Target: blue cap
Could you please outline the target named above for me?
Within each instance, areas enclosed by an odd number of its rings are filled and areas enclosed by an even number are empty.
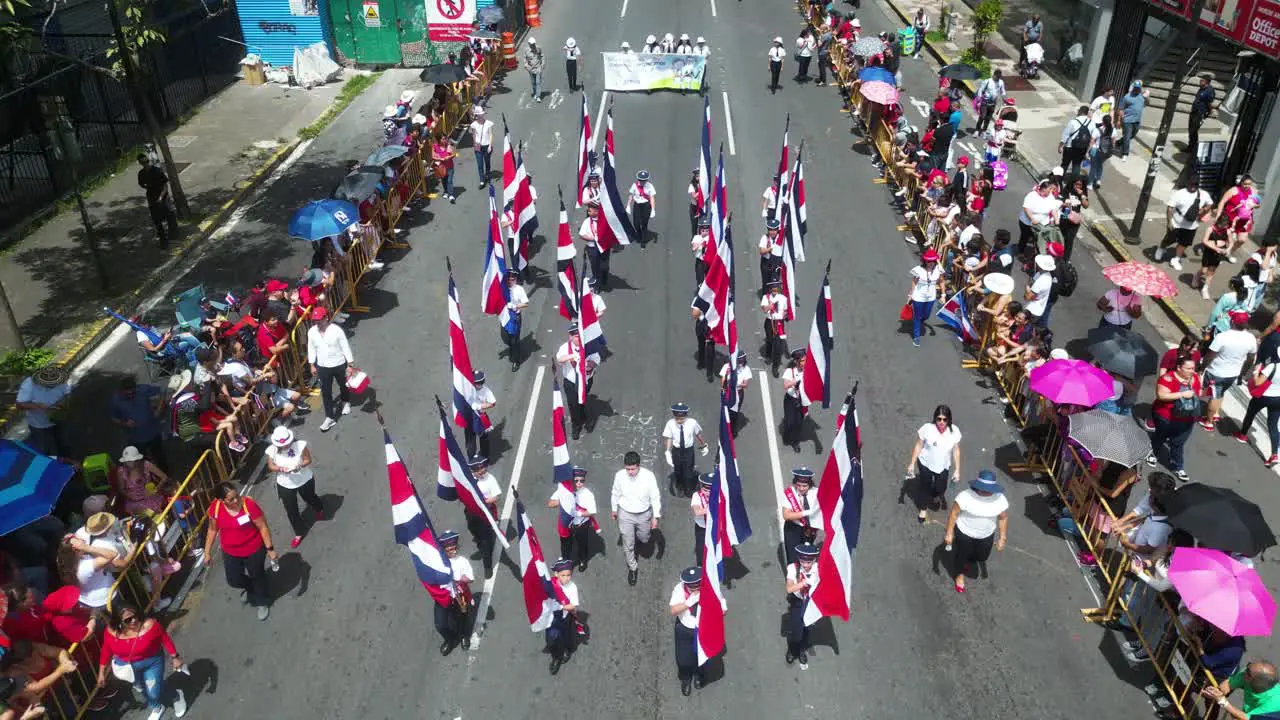
[[[670,411],[675,415],[687,415],[689,411],[689,407],[686,403],[680,402],[675,402],[670,407]]]
[[[473,384],[479,385],[485,383],[487,378],[486,373],[482,370],[474,370],[473,373]]]
[[[580,466],[572,466],[572,476],[575,478],[585,478],[588,474],[587,470]]]
[[[709,228],[712,224],[711,219],[709,215],[704,214],[699,217],[698,221],[698,225],[700,228],[703,227]]]
[[[740,349],[737,355],[737,359],[739,363],[745,362],[747,359],[747,353]]]
[[[598,279],[593,276],[589,276],[587,280],[588,287],[595,288],[598,284]]]
[[[681,572],[681,581],[686,585],[700,585],[703,579],[703,571],[701,567],[688,567]]]
[[[552,564],[551,569],[554,572],[560,572],[564,570],[572,570],[574,566],[573,561],[565,558],[559,558]]]
[[[572,335],[573,334],[579,334],[579,326],[577,322],[569,323],[568,329],[568,333]]]
[[[647,170],[643,170],[638,171],[636,175],[637,180],[644,182],[650,180],[650,174]]]
[[[455,546],[457,545],[459,536],[457,532],[452,530],[446,530],[438,535],[437,540],[442,547]]]
[[[779,280],[771,280],[766,283],[766,288],[771,289],[777,288],[780,289],[782,284]]]
[[[994,494],[1002,493],[1003,489],[998,483],[993,472],[989,470],[984,470],[979,472],[977,477],[970,482],[970,489],[979,492]]]
[[[796,359],[800,359],[804,357],[806,353],[806,347],[797,347],[791,349],[789,353],[792,358]]]
[[[468,461],[468,466],[473,467],[484,466],[488,464],[488,459],[483,455],[477,454],[471,456]]]
[[[710,487],[714,484],[715,478],[715,474],[710,472],[702,474],[699,478],[699,483],[704,486]]]
[[[805,466],[802,466],[793,468],[792,475],[793,473],[793,482],[798,479],[812,481],[814,474],[813,470]]]
[[[766,227],[767,230],[780,230],[781,224],[779,219],[773,218],[767,220]]]
[[[796,546],[794,550],[798,558],[803,559],[812,559],[817,557],[819,553],[819,548],[815,545],[811,543],[803,543]]]

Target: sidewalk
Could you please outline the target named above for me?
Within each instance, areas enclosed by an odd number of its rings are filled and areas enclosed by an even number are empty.
[[[184,124],[167,137],[192,214],[167,251],[160,251],[141,188],[136,183],[137,164],[131,164],[84,198],[112,288],[103,293],[91,254],[85,244],[83,223],[75,208],[60,213],[5,251],[0,275],[27,344],[52,348],[61,362],[73,362],[99,335],[104,326],[101,306],[132,306],[154,281],[169,274],[164,264],[184,258],[298,143],[298,131],[318,119],[333,104],[345,80],[309,90],[274,85],[250,86],[238,82],[209,100]],[[0,327],[0,347],[11,348],[17,344],[6,327]]]
[[[1160,111],[1151,107],[1144,115],[1143,126],[1135,140],[1134,150],[1128,158],[1107,160],[1100,190],[1091,190],[1091,207],[1084,215],[1094,233],[1118,261],[1133,259],[1152,261],[1152,250],[1166,233],[1165,206],[1182,165],[1161,161],[1141,233],[1131,234],[1134,213],[1155,140]],[[1057,149],[1063,128],[1083,102],[1075,98],[1072,92],[1043,70],[1035,80],[1021,79],[1014,67],[1019,53],[1003,26],[1024,22],[1025,16],[1006,14],[1001,32],[993,34],[987,43],[994,68],[1003,69],[1008,91],[1020,110],[1019,127],[1023,130],[1014,158],[1035,175],[1044,175],[1061,162]],[[1225,266],[1210,288],[1214,301],[1206,301],[1188,284],[1199,264],[1193,256],[1180,273],[1166,265],[1162,266],[1180,283],[1179,295],[1158,302],[1183,332],[1197,331],[1206,321],[1213,304],[1226,287],[1226,278],[1233,266]],[[959,17],[953,40],[938,42],[926,41],[926,49],[942,64],[952,63],[972,41],[972,9],[963,3],[949,3]],[[924,8],[937,26],[944,0],[883,0],[905,25],[914,7]],[[1185,128],[1176,125],[1169,136],[1168,147],[1180,150],[1187,142]],[[1230,134],[1205,132],[1201,132],[1201,140],[1226,140]],[[970,137],[958,142],[977,153],[981,145]],[[1238,256],[1246,256],[1257,246],[1247,245]],[[976,84],[968,84],[971,95]]]

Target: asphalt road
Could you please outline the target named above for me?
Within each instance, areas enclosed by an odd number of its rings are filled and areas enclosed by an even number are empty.
[[[487,204],[464,146],[456,176],[464,191],[456,206],[437,201],[406,223],[411,252],[390,255],[387,271],[361,299],[373,310],[346,323],[358,364],[372,375],[376,395],[328,434],[319,434],[315,415],[297,432],[313,444],[317,482],[333,514],[281,561],[272,616],[262,625],[224,584],[219,562],[181,625],[177,641],[195,674],[184,682],[194,718],[246,715],[292,720],[320,717],[535,717],[553,706],[576,714],[634,718],[696,713],[713,717],[1115,717],[1143,712],[1146,670],[1126,667],[1113,636],[1078,619],[1095,600],[1062,540],[1045,529],[1040,487],[1001,475],[1013,507],[1008,548],[963,597],[953,593],[941,560],[941,525],[918,525],[900,493],[913,433],[938,403],[950,404],[961,429],[964,476],[1016,460],[1015,437],[994,392],[974,373],[960,369],[958,344],[939,326],[916,350],[896,319],[914,258],[865,153],[849,150],[849,128],[834,91],[786,81],[777,96],[768,94],[765,50],[774,34],[792,40],[800,22],[790,3],[641,0],[590,3],[551,0],[534,35],[549,51],[575,36],[587,58],[582,74],[594,123],[600,120],[602,78],[594,52],[668,31],[707,36],[713,48],[710,80],[715,142],[726,139],[725,103],[731,109],[736,155],[726,157],[743,292],[755,286],[760,192],[772,177],[785,116],[792,113],[791,142],[806,141],[810,260],[800,267],[802,295],[792,342],[806,337],[823,265],[831,258],[836,327],[833,374],[837,398],[857,379],[867,486],[851,623],[820,624],[809,671],[785,665],[776,489],[797,463],[821,468],[834,428],[835,408],[812,412],[800,454],[776,443],[766,417],[781,418],[781,382],[756,376],[737,448],[754,535],[744,546],[728,592],[728,653],[715,680],[691,699],[681,697],[675,676],[667,599],[680,570],[692,562],[693,535],[687,501],[667,496],[658,548],[641,562],[639,586],[628,588],[614,524],[604,518],[603,553],[578,580],[594,636],[553,679],[539,638],[528,631],[513,554],[495,569],[487,617],[474,649],[439,658],[430,601],[392,537],[380,432],[371,411],[381,408],[438,530],[463,527],[462,509],[433,498],[437,419],[432,396],[448,394],[444,255],[453,259],[474,365],[487,369],[498,400],[494,471],[507,492],[517,482],[549,554],[555,554],[555,514],[543,506],[551,488],[550,374],[538,371],[565,336],[554,285],[555,187],[573,184],[580,98],[566,94],[562,63],[549,56],[543,105],[529,103],[527,75],[516,71],[488,103],[492,119],[505,112],[514,136],[528,141],[526,159],[540,192],[541,245],[533,262],[539,271],[525,320],[530,361],[513,375],[501,351],[495,320],[478,313]],[[635,448],[662,477],[660,432],[670,402],[685,401],[712,435],[718,394],[695,368],[689,306],[693,283],[684,190],[697,150],[703,102],[696,95],[612,95],[620,179],[648,168],[659,191],[658,242],[614,257],[615,285],[603,323],[612,353],[597,374],[592,407],[596,427],[570,446],[574,462],[586,467],[603,507],[623,453]],[[306,247],[283,237],[289,211],[333,187],[347,160],[377,147],[379,112],[415,75],[391,72],[347,110],[256,202],[196,270],[222,287],[242,287],[265,272],[292,277],[306,261]],[[1233,478],[1253,494],[1267,476],[1252,457],[1198,430],[1189,449],[1189,470],[1196,477]],[[1059,346],[1096,323],[1093,300],[1107,288],[1094,262],[1081,251],[1079,289],[1053,311]],[[137,368],[135,349],[126,341],[108,352],[85,382],[107,383],[119,371]],[[1016,170],[987,227],[1009,227],[1031,180]],[[933,74],[925,61],[905,61],[905,87],[928,98]],[[743,301],[743,343],[758,371],[759,313]],[[288,527],[268,482],[257,490],[283,548]],[[892,27],[880,9],[868,5],[859,16],[869,32]],[[255,259],[227,269],[230,256]]]

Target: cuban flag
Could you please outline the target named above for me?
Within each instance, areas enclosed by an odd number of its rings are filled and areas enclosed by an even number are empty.
[[[723,550],[725,557],[732,555],[732,548],[744,542],[752,533],[743,493],[743,487],[736,457],[736,447],[732,433],[729,413],[730,407],[726,402],[727,398],[722,397],[720,416],[719,443],[716,474],[717,480],[725,506],[724,520],[722,528],[725,543]],[[736,381],[736,373],[731,371],[731,375]],[[732,394],[736,399],[736,390]]]
[[[516,268],[523,272],[528,266],[531,253],[530,243],[533,234],[539,227],[536,208],[536,194],[526,167],[523,161],[523,142],[521,142],[516,155],[516,191],[513,208],[518,240],[518,250],[514,259]]]
[[[695,201],[699,213],[705,213],[711,185],[711,152],[710,148],[711,138],[711,109],[709,96],[704,96],[704,120],[701,133],[701,143],[699,155],[699,169],[697,195]]]
[[[437,496],[447,501],[460,500],[466,509],[473,514],[485,517],[504,549],[509,546],[504,534],[499,530],[496,517],[485,502],[477,481],[471,471],[451,429],[446,421],[442,404],[440,408],[439,455],[437,482]]]
[[[787,187],[785,205],[780,205],[786,214],[784,226],[788,235],[787,239],[793,248],[795,262],[802,262],[806,260],[804,248],[805,221],[802,175],[802,157],[804,144],[802,140],[797,153],[796,162]]]
[[[834,340],[831,289],[829,281],[830,261],[828,262],[817,304],[806,353],[806,359],[800,391],[802,403],[807,406],[818,400],[824,409],[830,407],[830,363]]]
[[[504,113],[502,117],[504,127],[503,146],[503,188],[502,207],[509,207],[515,200],[519,185],[517,175],[517,163],[515,151],[511,141],[509,129]]]
[[[780,151],[780,158],[776,174],[779,179],[775,188],[776,196],[775,207],[770,212],[770,219],[778,219],[781,214],[781,198],[789,184],[789,127],[790,117],[788,112],[784,129],[784,135]]]
[[[557,244],[557,283],[560,293],[560,315],[568,320],[577,317],[579,295],[575,261],[576,249],[571,232],[568,216],[564,203],[562,191],[559,191],[559,222]]]
[[[533,525],[521,501],[516,501],[516,522],[524,603],[532,632],[542,631],[550,626],[555,614],[569,601],[561,588],[553,581]]]
[[[598,224],[598,236],[597,244],[602,252],[606,252],[619,245],[629,245],[635,239],[636,233],[626,212],[624,203],[618,189],[615,167],[613,120],[612,107],[608,110],[605,144],[605,160],[602,180],[605,191],[601,200],[601,219],[605,221]]]
[[[505,256],[505,246],[502,240],[494,188],[490,184],[489,191],[489,219],[488,236],[482,283],[484,314],[497,315],[502,329],[513,335],[518,328],[519,316],[509,308],[510,300],[510,291],[506,283],[507,266]]]
[[[848,622],[851,604],[854,553],[859,537],[863,488],[860,434],[855,400],[856,384],[841,411],[841,415],[853,417],[851,432],[848,422],[840,422],[818,488],[818,501],[822,512],[826,536],[818,558],[819,580],[813,588],[804,615],[805,625],[813,625],[820,617],[837,616]]]
[[[388,432],[384,428],[384,441],[395,542],[408,548],[417,577],[437,604],[446,607],[452,602],[451,588],[453,581],[452,570],[447,555],[438,544],[434,530],[413,485],[407,469],[395,448]]]
[[[964,343],[972,343],[977,341],[977,333],[970,320],[965,297],[965,290],[961,289],[941,306],[937,313],[938,319],[953,330]]]
[[[606,342],[595,303],[594,293],[589,290],[585,282],[578,285],[579,294],[577,305],[580,311],[579,322],[579,331],[583,346],[583,357],[595,353],[600,353],[606,348]],[[587,258],[583,258],[582,277],[586,277],[587,271]]]
[[[449,351],[452,370],[452,387],[451,400],[454,423],[459,427],[481,433],[489,428],[491,423],[487,415],[475,411],[471,404],[475,397],[476,391],[473,381],[474,374],[462,321],[458,291],[452,274],[451,261],[445,259],[449,270],[448,289]]]
[[[724,189],[725,177],[723,148],[721,148],[715,180],[711,192],[708,211],[712,219],[710,246],[704,257],[707,263],[707,273],[691,305],[702,313],[716,342],[729,347],[728,326],[733,320],[730,281],[734,270],[733,266],[734,258],[731,238],[728,232],[726,214],[721,202],[725,195]]]
[[[713,483],[709,493],[706,538],[703,561],[704,576],[701,586],[695,638],[699,666],[704,665],[725,650],[725,616],[727,607],[721,586],[723,574],[723,559],[731,550],[726,536],[725,527],[727,514],[722,483]]]
[[[592,135],[590,116],[585,92],[582,96],[580,135],[577,174],[577,187],[576,208],[582,208],[584,203],[584,193],[587,183],[590,166],[591,141]]]

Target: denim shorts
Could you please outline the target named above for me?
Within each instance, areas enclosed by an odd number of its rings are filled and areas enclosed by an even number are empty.
[[[1239,382],[1239,377],[1234,377],[1224,378],[1211,375],[1206,373],[1204,377],[1205,383],[1209,386],[1213,399],[1220,399],[1224,397],[1228,390]]]

